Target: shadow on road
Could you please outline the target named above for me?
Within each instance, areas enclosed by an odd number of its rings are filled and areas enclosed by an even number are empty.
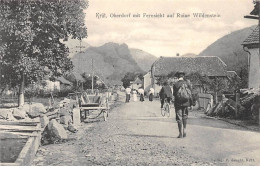
[[[211,119],[191,116],[191,117],[188,118],[188,128],[189,126],[189,125],[214,128],[225,129],[236,130],[243,131],[247,131],[249,130],[243,127],[232,124],[222,121],[215,119]],[[175,119],[175,117],[168,118],[166,117],[156,117],[146,116],[148,117],[142,116],[143,117],[139,117],[133,118],[135,117],[129,118],[121,118],[116,120],[138,121],[142,121],[159,122],[175,124],[177,125],[177,123]],[[253,131],[251,132],[255,132],[257,131]]]
[[[177,140],[177,137],[164,136],[156,135],[145,135],[131,134],[118,134],[116,135],[122,136],[137,137],[148,137],[163,138],[176,138]]]

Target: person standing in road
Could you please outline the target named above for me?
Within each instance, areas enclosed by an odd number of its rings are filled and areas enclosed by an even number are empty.
[[[151,87],[149,91],[149,101],[153,102],[151,101],[153,101],[154,93],[154,89]]]
[[[140,87],[138,90],[138,92],[140,95],[140,101],[143,102],[144,100],[144,92],[143,88]]]
[[[133,91],[133,101],[136,102],[137,100],[137,93],[135,89]]]
[[[126,95],[126,102],[127,104],[130,100],[130,98],[131,90],[129,86],[125,89]]]
[[[192,107],[190,106],[193,104],[192,93],[192,87],[190,81],[188,81],[184,80],[185,74],[184,72],[177,72],[176,75],[178,77],[178,81],[173,85],[173,89],[174,103],[176,115],[176,120],[178,124],[179,134],[178,138],[186,137],[186,130],[188,114],[188,107]]]

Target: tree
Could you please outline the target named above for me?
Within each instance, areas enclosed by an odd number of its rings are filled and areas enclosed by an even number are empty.
[[[84,89],[92,89],[92,78],[89,74],[85,73],[83,73],[82,76],[84,79],[83,85]],[[94,89],[98,88],[97,80],[97,76],[94,76],[93,79],[93,87]]]
[[[130,82],[135,80],[137,76],[138,78],[139,76],[140,80],[143,80],[143,74],[138,72],[127,72],[123,78],[121,80],[123,83],[123,87],[126,88],[129,86],[130,86]]]
[[[30,0],[0,0],[0,7],[0,70],[1,86],[5,86],[7,84],[11,84],[11,86],[15,86],[19,84],[19,101],[18,105],[21,106],[24,104],[24,86],[42,79],[48,74],[52,80],[55,77],[63,75],[69,72],[73,67],[71,60],[67,57],[69,50],[60,40],[65,40],[70,36],[74,39],[78,39],[80,40],[87,37],[87,31],[84,22],[85,13],[82,11],[88,7],[88,2],[83,0]]]
[[[198,72],[194,72],[192,73],[191,73],[187,76],[189,80],[190,80],[194,87],[197,86],[201,87],[204,93],[205,92],[209,90],[209,85],[210,87],[211,82],[208,76],[204,75],[202,75]]]

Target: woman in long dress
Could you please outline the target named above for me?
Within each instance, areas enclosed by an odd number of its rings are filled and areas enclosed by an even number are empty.
[[[133,101],[136,102],[137,100],[137,94],[136,90],[133,90]]]

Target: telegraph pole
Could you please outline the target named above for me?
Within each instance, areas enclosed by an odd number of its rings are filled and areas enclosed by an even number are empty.
[[[85,48],[85,46],[82,46],[82,40],[80,40],[80,46],[76,46],[77,49],[78,47],[80,51],[79,52],[79,53],[83,53],[84,52],[80,49]]]
[[[94,76],[93,63],[93,57],[92,60],[92,65],[91,63],[92,67],[92,95],[94,92],[93,93],[94,84]]]

